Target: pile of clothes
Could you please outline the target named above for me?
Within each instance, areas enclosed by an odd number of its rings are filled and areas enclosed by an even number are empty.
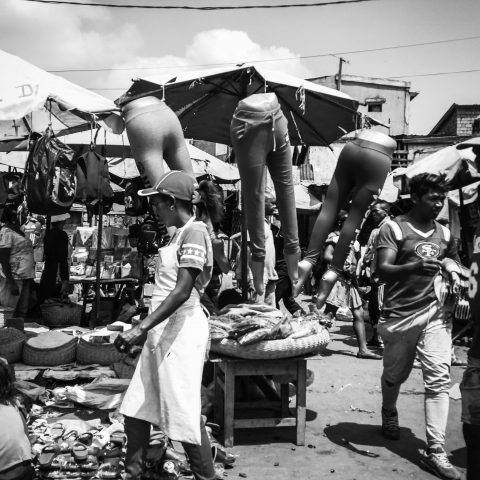
[[[227,338],[236,340],[240,345],[249,345],[263,341],[290,338],[297,339],[318,333],[323,327],[330,328],[333,323],[332,317],[321,313],[312,306],[308,315],[286,316],[279,310],[271,306],[259,304],[239,304],[237,305],[230,305],[221,310],[218,315],[211,316],[209,321],[211,338],[212,342],[220,341]]]

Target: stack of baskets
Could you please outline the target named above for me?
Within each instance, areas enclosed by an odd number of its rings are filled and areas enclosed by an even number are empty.
[[[77,362],[81,364],[99,364],[103,366],[108,366],[116,362],[118,362],[125,356],[118,351],[112,342],[113,335],[110,341],[94,342],[91,341],[92,337],[89,333],[80,337],[77,350]]]
[[[62,327],[80,325],[83,310],[82,306],[67,300],[54,299],[46,302],[40,305],[44,325],[51,327]]]
[[[50,331],[28,339],[25,344],[23,350],[23,363],[35,366],[55,366],[62,365],[74,362],[76,357],[77,343],[77,338],[58,331]]]
[[[22,357],[22,353],[24,344],[26,340],[26,336],[22,332],[15,328],[9,327],[0,328],[0,356],[8,361],[8,363],[12,363],[21,361]]]

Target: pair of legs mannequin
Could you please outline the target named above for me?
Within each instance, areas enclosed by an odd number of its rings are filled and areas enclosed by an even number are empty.
[[[304,258],[299,264],[298,273],[298,281],[293,287],[293,297],[297,296],[300,292],[316,261],[323,252],[325,240],[333,227],[339,211],[352,199],[352,204],[347,218],[343,225],[330,268],[326,271],[321,280],[317,298],[317,307],[322,308],[342,269],[352,243],[355,239],[364,216],[369,206],[381,190],[391,166],[391,161],[393,153],[396,148],[396,142],[390,137],[380,132],[367,130],[363,130],[356,137],[344,147],[339,157],[338,162],[321,211],[316,221],[311,235],[307,253]]]
[[[267,167],[274,184],[276,199],[284,242],[284,255],[291,282],[296,283],[298,275],[297,271],[300,253],[293,180],[292,174],[290,145],[288,133],[288,123],[281,109],[275,93],[251,94],[239,102],[232,118],[230,129],[231,140],[235,153],[241,179],[241,188],[247,227],[250,239],[251,260],[250,264],[255,291],[261,296],[264,292],[265,236],[265,175]]]
[[[175,114],[164,102],[153,96],[146,96],[132,101],[122,106],[122,111],[125,121],[127,134],[130,144],[132,153],[143,181],[148,186],[153,186],[164,172],[164,159],[170,169],[184,171],[193,175],[192,165],[179,120]]]

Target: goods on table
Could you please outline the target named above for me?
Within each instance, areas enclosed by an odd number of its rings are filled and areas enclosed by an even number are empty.
[[[316,352],[325,347],[329,340],[328,332],[324,326],[330,322],[330,317],[323,315],[316,311],[306,315],[297,317],[284,317],[281,311],[269,306],[254,304],[241,304],[226,307],[220,311],[219,315],[210,317],[211,350],[215,352],[245,358],[278,358]]]

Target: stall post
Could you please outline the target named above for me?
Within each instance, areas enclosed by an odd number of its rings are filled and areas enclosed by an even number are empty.
[[[103,202],[100,200],[99,205],[98,221],[97,230],[97,240],[96,263],[96,271],[95,294],[95,316],[91,315],[90,320],[90,328],[93,329],[97,325],[100,311],[100,296],[101,260],[102,233],[103,227]]]

